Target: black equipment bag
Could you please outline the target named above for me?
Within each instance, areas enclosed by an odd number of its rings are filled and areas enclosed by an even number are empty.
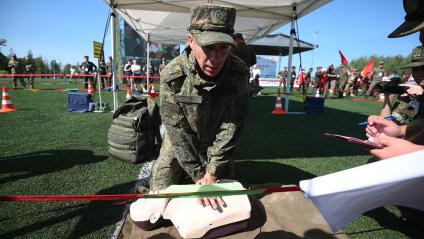
[[[162,141],[160,134],[160,127],[161,121],[158,107],[153,98],[146,96],[132,96],[127,101],[114,112],[112,123],[108,131],[108,141],[109,147],[108,151],[109,155],[116,159],[135,164],[145,162],[158,156],[159,151]]]

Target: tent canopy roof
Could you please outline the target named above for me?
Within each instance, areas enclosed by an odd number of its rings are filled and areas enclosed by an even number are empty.
[[[135,31],[146,40],[157,43],[174,44],[185,44],[188,34],[187,30],[190,20],[190,13],[191,7],[199,4],[211,2],[206,0],[105,0],[107,4],[113,6],[116,10]],[[299,18],[324,5],[332,0],[229,0],[214,0],[213,3],[226,5],[230,5],[237,9],[237,14],[235,26],[235,31],[243,34],[245,39],[249,43],[266,35],[276,30],[290,21],[293,16]],[[296,5],[296,14],[293,13],[293,5]]]

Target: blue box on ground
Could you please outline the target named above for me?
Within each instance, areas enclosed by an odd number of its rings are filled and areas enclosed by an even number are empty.
[[[85,112],[89,112],[89,105],[92,101],[92,96],[89,94],[85,93],[73,92],[69,92],[68,95],[68,112],[81,112],[81,113]]]
[[[325,98],[315,97],[311,97],[307,96],[304,104],[305,110],[307,114],[322,114],[324,108],[324,104]]]

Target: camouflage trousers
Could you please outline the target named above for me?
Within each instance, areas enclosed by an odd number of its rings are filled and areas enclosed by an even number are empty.
[[[17,81],[19,80],[22,86],[25,87],[26,87],[26,83],[23,77],[19,76],[16,76],[12,75],[13,87],[14,89],[17,88]]]
[[[372,80],[370,85],[367,91],[366,92],[366,96],[370,96],[372,94],[372,90],[374,89],[377,84],[381,82],[381,80]]]
[[[203,177],[206,171],[207,159],[206,153],[202,154],[198,154],[198,161],[200,162],[197,166],[193,165],[187,166],[183,168],[177,158],[176,152],[177,151],[173,150],[174,145],[169,139],[166,132],[164,136],[159,156],[153,166],[152,171],[150,182],[150,190],[159,190],[164,189],[171,185],[181,184],[188,175],[193,182],[185,182],[188,183],[194,183]],[[233,165],[232,159],[231,162],[227,165],[221,171],[220,175],[216,175],[218,179],[229,178],[234,178]],[[179,158],[184,159],[188,161],[192,161],[192,160],[180,155],[178,155]]]

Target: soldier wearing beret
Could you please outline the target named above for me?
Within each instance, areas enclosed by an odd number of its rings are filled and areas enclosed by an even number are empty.
[[[247,111],[249,71],[245,63],[230,53],[235,44],[233,37],[236,10],[232,7],[209,4],[196,6],[192,10],[191,23],[189,27],[188,43],[183,54],[169,62],[161,73],[161,102],[160,108],[162,121],[166,129],[159,157],[153,167],[150,190],[161,190],[173,184],[178,184],[186,174],[197,184],[213,184],[219,179],[232,177],[233,169],[231,154],[236,146]],[[219,199],[203,199],[202,203],[216,208],[219,203],[222,207],[223,201]]]

